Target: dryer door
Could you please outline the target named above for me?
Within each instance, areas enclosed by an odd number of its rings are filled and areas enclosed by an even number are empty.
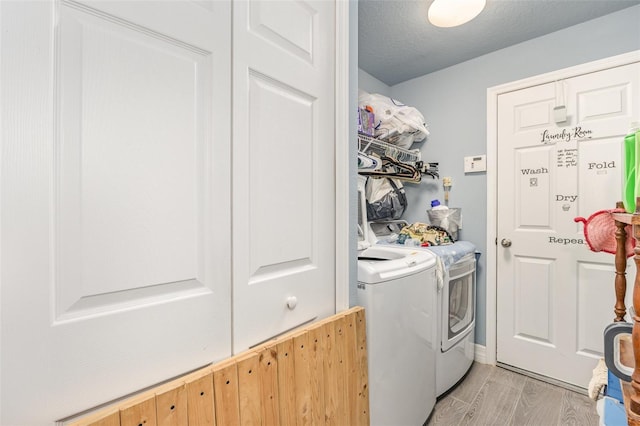
[[[467,335],[473,328],[475,324],[475,289],[476,285],[475,266],[475,259],[473,255],[464,258],[450,267],[443,291],[442,328],[442,352],[446,351]]]

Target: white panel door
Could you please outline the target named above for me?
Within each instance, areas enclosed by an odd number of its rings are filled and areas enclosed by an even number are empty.
[[[230,355],[231,347],[229,209],[230,4],[223,2],[87,2],[65,1],[15,2],[0,2],[1,52],[1,223],[1,379],[0,425],[45,425]]]
[[[598,359],[603,355],[602,330],[614,317],[615,295],[613,285],[615,272],[613,255],[588,251],[581,225],[572,220],[578,216],[588,217],[596,211],[613,208],[622,198],[622,140],[632,121],[640,116],[640,64],[636,63],[500,95],[498,101],[498,194],[497,361],[586,388]],[[553,122],[553,111],[557,99],[567,99],[568,122],[559,124]],[[503,239],[512,242],[509,248],[501,244]]]
[[[234,352],[239,352],[274,335],[316,318],[331,315],[335,310],[335,225],[334,106],[335,6],[333,1],[241,1],[234,1],[233,100],[233,302]]]

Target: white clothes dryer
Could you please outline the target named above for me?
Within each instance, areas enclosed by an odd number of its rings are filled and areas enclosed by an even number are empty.
[[[437,338],[436,256],[427,251],[401,249],[383,246],[373,246],[359,253],[357,303],[365,308],[369,370],[370,425],[423,425],[433,410],[436,398],[436,354],[439,350]]]
[[[430,247],[428,249],[438,256],[438,315],[439,319],[438,336],[439,348],[436,359],[436,395],[440,396],[452,388],[462,379],[472,366],[475,354],[476,267],[475,246],[469,242],[460,241],[451,245]]]

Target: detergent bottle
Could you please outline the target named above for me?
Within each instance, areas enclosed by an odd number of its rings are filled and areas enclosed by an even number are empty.
[[[627,212],[632,213],[635,211],[636,198],[640,192],[640,182],[637,181],[636,164],[636,156],[640,154],[640,122],[632,122],[629,132],[625,137],[623,142],[624,148],[624,175],[623,198],[624,206]]]

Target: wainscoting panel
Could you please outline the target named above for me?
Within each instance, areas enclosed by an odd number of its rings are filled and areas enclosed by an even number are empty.
[[[368,371],[365,314],[363,308],[357,307],[291,332],[230,358],[112,404],[87,416],[64,424],[70,426],[158,426],[273,425],[317,424],[338,425],[369,425]]]

